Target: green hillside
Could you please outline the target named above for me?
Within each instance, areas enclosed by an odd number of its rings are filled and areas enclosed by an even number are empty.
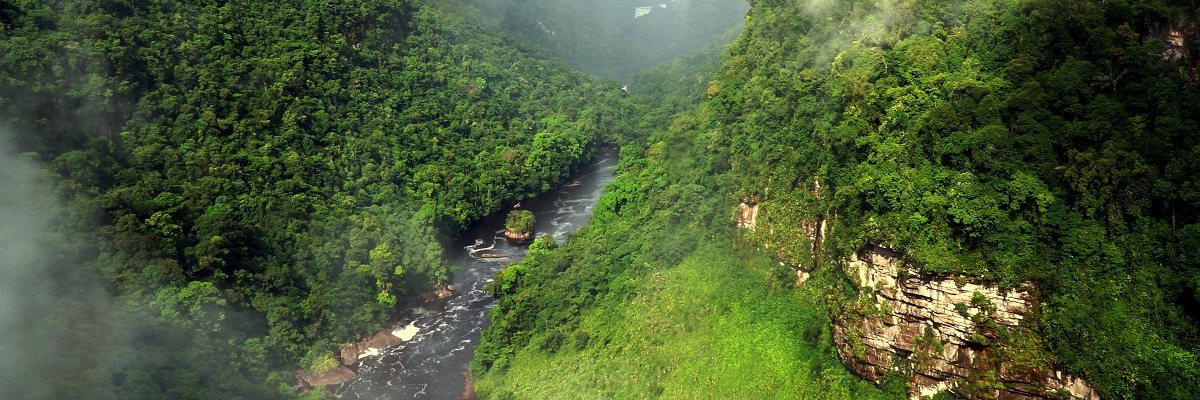
[[[559,185],[609,142],[622,146],[616,174],[588,224],[563,243],[537,238],[528,257],[500,272],[486,289],[498,300],[469,372],[482,398],[775,398],[890,399],[911,397],[929,354],[897,350],[876,384],[846,368],[861,332],[835,330],[835,324],[893,315],[875,300],[884,294],[849,270],[851,256],[882,245],[923,278],[1026,294],[1029,305],[1018,327],[997,325],[982,294],[955,306],[963,318],[991,330],[964,332],[980,355],[939,399],[1005,397],[1022,376],[1061,372],[1087,380],[1102,398],[1190,399],[1200,391],[1200,264],[1189,253],[1200,241],[1200,61],[1199,8],[1194,0],[755,0],[744,3],[722,0],[636,1],[562,0],[236,1],[0,0],[0,353],[0,399],[219,399],[329,398],[327,390],[296,392],[293,371],[322,372],[338,366],[337,348],[386,326],[406,301],[444,286],[454,272],[444,259],[449,244],[475,222]],[[923,334],[915,345],[934,352],[942,343]],[[1046,398],[1070,398],[1065,391],[1045,390]],[[755,207],[753,230],[741,210]],[[634,19],[634,6],[652,12]]]
[[[840,268],[848,256],[870,242],[891,245],[926,273],[1013,288],[1026,282],[1036,288],[1032,318],[1021,323],[1034,334],[1022,347],[1038,366],[1058,368],[1093,382],[1102,398],[1191,398],[1200,388],[1197,327],[1200,270],[1188,251],[1198,232],[1195,187],[1198,103],[1195,5],[1189,2],[1151,1],[754,1],[743,34],[730,48],[699,109],[675,119],[670,129],[641,146],[623,148],[623,170],[601,202],[593,228],[576,236],[553,255],[528,259],[497,277],[509,284],[494,289],[500,301],[474,364],[481,393],[522,398],[699,397],[861,398],[874,396],[846,374],[830,345],[828,317],[854,317],[858,289]],[[734,228],[734,215],[741,201],[754,202],[763,210],[754,232]],[[985,372],[949,396],[987,397],[996,383]],[[890,372],[882,388],[889,397],[904,396],[909,376]],[[824,219],[830,228],[813,254],[805,225]],[[768,260],[809,269],[814,277],[795,289],[793,272]]]
[[[443,284],[452,273],[442,259],[443,243],[473,221],[560,183],[603,143],[628,140],[635,118],[618,83],[595,80],[498,30],[485,28],[454,3],[417,1],[251,2],[0,1],[0,128],[25,161],[43,164],[49,173],[25,173],[64,202],[42,226],[30,227],[40,237],[37,264],[12,268],[44,268],[56,281],[49,296],[60,301],[21,310],[10,326],[38,327],[24,339],[47,343],[19,348],[7,370],[32,370],[1,381],[3,398],[269,398],[291,394],[289,368],[330,368],[337,346],[384,326],[404,298]],[[69,343],[91,349],[86,355],[52,349]]]

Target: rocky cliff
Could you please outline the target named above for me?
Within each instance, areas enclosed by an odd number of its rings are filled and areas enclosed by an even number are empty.
[[[879,384],[890,370],[911,373],[912,398],[947,390],[972,398],[1023,399],[1060,398],[1099,399],[1094,390],[1087,382],[1055,370],[1048,355],[1042,350],[1037,335],[1021,324],[1033,309],[1028,290],[1003,291],[993,286],[975,284],[966,280],[931,276],[910,263],[906,264],[900,251],[877,245],[869,245],[844,263],[848,277],[856,279],[861,290],[857,301],[844,305],[834,324],[836,346],[845,365],[860,375]]]

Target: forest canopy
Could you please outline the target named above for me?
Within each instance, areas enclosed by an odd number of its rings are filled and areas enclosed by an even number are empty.
[[[746,18],[736,11],[697,25],[689,44],[714,43],[740,21],[747,25],[734,43],[630,75],[682,50],[651,28],[629,25],[672,14],[610,17],[599,2],[466,0],[252,1],[0,0],[0,136],[4,185],[0,209],[17,216],[0,233],[23,251],[1,270],[27,284],[3,283],[30,307],[0,306],[23,331],[0,339],[7,356],[0,379],[0,398],[294,398],[291,369],[320,372],[337,366],[336,348],[384,326],[407,297],[444,285],[453,272],[443,259],[445,244],[474,221],[557,186],[608,142],[622,145],[618,174],[600,200],[591,224],[561,244],[535,239],[529,257],[501,272],[487,289],[498,300],[471,367],[482,395],[522,397],[713,396],[868,398],[908,397],[913,376],[890,372],[877,388],[847,371],[833,346],[831,320],[854,316],[856,302],[871,291],[846,274],[844,260],[867,245],[887,245],[925,275],[1029,291],[1032,309],[1022,324],[1021,362],[1086,378],[1103,398],[1192,398],[1200,389],[1200,263],[1190,254],[1200,243],[1200,59],[1197,4],[1190,0],[752,0]],[[980,397],[1007,384],[982,367],[951,396]],[[757,206],[755,231],[737,229],[738,203]],[[580,73],[568,65],[629,80],[632,87]],[[740,3],[713,1],[693,10],[742,10]],[[819,240],[809,238],[815,220],[828,225]],[[809,278],[799,287],[797,267]]]
[[[1021,324],[1035,334],[1021,344],[1027,363],[1060,369],[1093,382],[1102,398],[1190,398],[1199,390],[1200,268],[1189,254],[1200,210],[1194,191],[1200,141],[1196,4],[1188,1],[753,1],[745,29],[704,91],[705,101],[696,111],[675,117],[669,132],[657,134],[641,147],[622,149],[632,157],[600,203],[593,228],[562,246],[562,258],[530,258],[508,289],[495,291],[500,301],[474,364],[490,391],[501,396],[544,372],[537,365],[599,362],[609,369],[581,373],[624,373],[645,362],[621,348],[642,346],[620,332],[638,329],[667,344],[700,328],[692,322],[605,320],[602,313],[653,303],[660,279],[688,270],[691,253],[712,251],[706,244],[662,235],[680,230],[718,241],[729,235],[752,254],[714,259],[750,259],[758,250],[789,266],[803,266],[828,293],[821,304],[835,318],[850,312],[859,290],[840,268],[849,256],[871,242],[898,249],[925,274],[1010,288],[1035,287],[1033,316]],[[739,201],[758,206],[757,229],[751,233],[729,232]],[[957,395],[975,397],[1004,384],[983,370]],[[722,277],[755,271],[753,262],[712,263],[708,274]],[[807,231],[818,220],[829,227],[815,253]],[[696,315],[728,318],[736,312],[716,304]],[[648,366],[667,377],[686,366],[665,362]],[[906,396],[904,377],[883,384],[892,394]],[[828,356],[827,341],[799,345]],[[720,386],[725,375],[699,375],[698,381]],[[821,378],[799,376],[804,385],[823,385]],[[622,234],[653,246],[622,244]],[[756,314],[771,322],[788,314]],[[673,388],[643,387],[650,395]]]
[[[384,326],[406,296],[444,284],[451,273],[443,259],[443,244],[472,221],[558,184],[603,143],[628,141],[634,111],[617,82],[597,80],[461,10],[465,3],[424,1],[244,2],[11,1],[0,0],[0,130],[13,133],[16,151],[49,169],[54,195],[65,199],[65,209],[46,229],[54,239],[45,252],[61,254],[50,267],[52,275],[95,278],[101,291],[115,296],[113,310],[91,318],[114,320],[101,330],[92,319],[68,320],[60,328],[94,333],[99,355],[84,362],[53,363],[57,382],[5,382],[6,398],[134,397],[209,398],[268,398],[290,378],[269,373],[293,367],[326,369],[336,347]],[[166,347],[170,356],[153,356]]]

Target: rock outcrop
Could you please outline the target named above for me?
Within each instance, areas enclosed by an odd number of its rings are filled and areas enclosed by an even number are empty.
[[[1141,41],[1157,40],[1164,44],[1160,56],[1165,60],[1173,62],[1192,64],[1197,61],[1197,53],[1200,53],[1200,43],[1196,43],[1197,39],[1197,28],[1194,22],[1185,16],[1179,16],[1173,20],[1151,25],[1148,30],[1141,35]]]
[[[503,233],[508,239],[515,240],[527,240],[533,237],[533,231],[524,232],[520,232],[511,230],[507,230]]]
[[[341,365],[324,373],[316,375],[311,375],[299,370],[296,375],[302,387],[309,388],[318,386],[339,384],[348,380],[356,376],[355,372],[346,366]]]
[[[378,331],[355,342],[343,346],[334,356],[340,361],[340,365],[324,373],[313,375],[302,369],[293,372],[299,386],[304,390],[323,385],[333,385],[340,384],[356,376],[356,372],[352,367],[358,364],[363,358],[377,356],[387,349],[398,346],[407,341],[411,340],[420,330],[414,321],[404,325],[394,325],[391,330]],[[444,300],[454,295],[457,289],[455,285],[446,284],[416,296],[412,300],[420,299],[427,305],[432,302]]]
[[[1178,15],[1167,21],[1159,21],[1146,27],[1146,31],[1141,32],[1140,38],[1142,42],[1159,41],[1162,45],[1159,55],[1163,60],[1181,65],[1180,72],[1188,84],[1194,86],[1200,84],[1200,38],[1196,13],[1194,9],[1189,13]],[[1114,71],[1101,71],[1096,75],[1102,85],[1116,89],[1116,84],[1125,71],[1118,69]],[[1112,84],[1103,84],[1110,81]]]
[[[398,326],[389,331],[380,331],[353,343],[343,346],[336,355],[340,362],[337,367],[323,373],[314,375],[302,370],[295,371],[295,376],[300,386],[305,389],[323,385],[334,385],[342,383],[356,376],[355,371],[351,368],[365,357],[378,356],[386,349],[398,346],[404,342],[410,340],[419,330],[413,322],[406,326]],[[434,292],[439,296],[446,297],[451,296],[455,288],[453,285],[447,285]]]
[[[340,356],[342,364],[346,366],[354,366],[362,357],[377,354],[382,350],[400,345],[403,341],[389,331],[380,331],[360,341],[346,345],[340,351]]]
[[[457,288],[453,285],[443,285],[434,290],[420,293],[419,298],[425,303],[430,303],[446,299],[453,295]]]
[[[911,398],[919,398],[947,390],[969,398],[1022,399],[1099,399],[1094,388],[1084,380],[1066,374],[1054,368],[1036,333],[1023,326],[1022,322],[1033,310],[1032,293],[1021,289],[1003,291],[991,285],[972,283],[969,279],[940,277],[925,273],[914,263],[905,263],[903,253],[872,243],[845,262],[847,275],[858,281],[861,293],[856,302],[844,305],[834,320],[834,341],[844,364],[858,375],[880,384],[887,373],[895,371],[910,377]],[[777,210],[756,196],[741,201],[734,221],[765,248],[772,250],[780,263],[791,266],[797,273],[796,284],[804,284],[811,270],[821,265],[822,245],[837,214],[813,215],[791,209]],[[821,182],[815,178],[810,195],[821,198]]]
[[[904,370],[912,373],[912,398],[948,390],[973,398],[1024,399],[1059,398],[1099,399],[1094,390],[1087,382],[1055,370],[1050,364],[1035,335],[1020,325],[1032,308],[1030,292],[1023,290],[1002,291],[993,286],[970,283],[965,280],[932,276],[904,263],[902,254],[886,247],[871,244],[846,262],[847,275],[857,278],[861,292],[857,303],[845,306],[834,323],[835,343],[844,365],[861,376],[880,384],[889,371]]]
[[[797,284],[803,283],[818,263],[816,256],[827,233],[828,222],[824,215],[811,219],[790,220],[779,215],[789,212],[771,208],[767,205],[758,203],[759,197],[755,195],[753,198],[739,203],[739,209],[733,217],[738,227],[747,230],[756,235],[755,240],[765,249],[776,248],[775,256],[777,261],[796,270],[797,276]],[[800,227],[802,235],[808,241],[802,244],[797,241],[793,231],[780,229],[778,233],[776,227],[790,225]],[[795,251],[802,247],[804,251]]]
[[[535,222],[536,218],[534,214],[528,210],[520,209],[520,204],[514,206],[514,210],[510,211],[506,217],[504,235],[510,240],[518,241],[522,242],[530,240],[534,237]]]
[[[757,202],[741,202],[739,205],[739,211],[735,219],[737,223],[738,227],[752,230],[756,229],[758,209],[758,205]]]

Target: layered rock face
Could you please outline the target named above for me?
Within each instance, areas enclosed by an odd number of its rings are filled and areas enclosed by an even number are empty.
[[[1165,60],[1178,63],[1182,62],[1194,66],[1197,61],[1197,53],[1200,53],[1200,44],[1195,43],[1197,36],[1197,24],[1185,16],[1179,16],[1175,20],[1151,26],[1147,32],[1142,33],[1141,37],[1142,41],[1155,40],[1162,42],[1163,46],[1160,56]]]
[[[889,370],[900,369],[905,363],[912,373],[913,398],[948,390],[974,398],[1023,399],[1059,398],[1098,399],[1094,389],[1086,382],[1054,370],[1045,359],[1039,346],[1023,343],[1021,323],[1031,308],[1030,293],[1019,290],[1003,292],[992,286],[972,284],[961,279],[940,278],[924,274],[917,268],[904,265],[902,254],[886,247],[871,245],[851,257],[847,264],[847,275],[857,278],[862,290],[858,304],[849,307],[834,323],[835,343],[844,364],[859,375],[880,384]]]

